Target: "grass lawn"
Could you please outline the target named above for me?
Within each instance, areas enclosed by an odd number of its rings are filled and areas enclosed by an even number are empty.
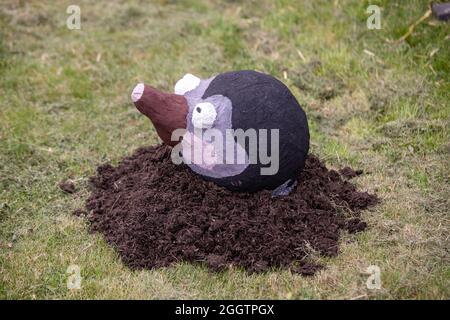
[[[3,0],[0,9],[0,299],[164,298],[330,298],[381,299],[450,298],[450,201],[450,25],[430,18],[419,24],[405,41],[394,44],[428,9],[428,1],[360,1],[356,0],[314,1],[171,1],[31,1]],[[130,101],[130,92],[136,83],[143,80],[163,90],[172,91],[174,83],[187,72],[205,78],[226,70],[253,69],[272,74],[288,85],[307,112],[311,130],[312,152],[325,159],[328,166],[337,168],[350,165],[369,173],[354,180],[361,189],[376,192],[383,202],[363,215],[369,226],[367,231],[354,235],[343,234],[339,256],[332,258],[314,257],[325,262],[327,267],[312,277],[304,277],[282,270],[250,275],[236,268],[215,275],[201,265],[181,264],[158,270],[132,271],[122,264],[116,252],[98,235],[88,234],[86,220],[72,215],[71,211],[82,207],[89,191],[87,181],[100,163],[118,161],[140,146],[157,144],[158,138],[149,120],[140,115]],[[81,7],[81,30],[68,30],[66,7],[75,3]],[[368,4],[381,6],[381,30],[369,30],[366,26]],[[79,266],[82,278],[80,290],[67,290],[68,268],[71,264]],[[372,265],[380,266],[382,284],[380,289],[368,289],[366,269]],[[75,182],[79,192],[73,195],[64,194],[58,187],[59,181],[70,178]]]

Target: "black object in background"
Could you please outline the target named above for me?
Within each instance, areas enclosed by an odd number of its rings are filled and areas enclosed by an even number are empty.
[[[435,17],[440,20],[444,21],[448,21],[450,18],[450,2],[445,2],[447,3],[433,3],[431,6],[432,12]]]

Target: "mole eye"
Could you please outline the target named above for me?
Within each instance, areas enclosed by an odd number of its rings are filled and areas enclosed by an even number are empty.
[[[214,105],[209,102],[203,102],[196,105],[195,105],[193,114],[192,115],[192,123],[195,128],[202,128],[204,129],[208,128],[212,128],[217,116],[217,113],[215,109]]]

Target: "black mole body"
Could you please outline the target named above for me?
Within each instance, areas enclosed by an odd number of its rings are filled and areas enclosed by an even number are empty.
[[[230,99],[232,103],[232,129],[255,129],[259,138],[259,129],[267,129],[269,138],[267,146],[269,155],[273,156],[271,152],[270,129],[279,129],[279,168],[277,173],[273,175],[261,175],[260,167],[267,167],[271,165],[262,165],[258,155],[258,163],[249,165],[243,172],[234,176],[222,178],[208,178],[218,184],[233,190],[253,192],[262,189],[275,189],[287,181],[297,176],[299,170],[303,168],[309,148],[309,132],[307,120],[305,113],[289,89],[281,82],[272,76],[254,71],[245,70],[228,72],[217,75],[212,81],[201,98],[205,99],[214,95],[222,95]],[[248,155],[248,143],[244,147]]]

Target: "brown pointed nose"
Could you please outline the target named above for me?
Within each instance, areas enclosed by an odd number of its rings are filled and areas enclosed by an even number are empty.
[[[179,141],[172,141],[171,138],[172,132],[177,129],[186,129],[186,119],[188,112],[188,105],[186,99],[181,95],[164,93],[148,85],[140,83],[134,88],[131,97],[136,107],[140,112],[148,117],[152,121],[159,136],[163,141],[165,143],[172,146],[176,145]]]

